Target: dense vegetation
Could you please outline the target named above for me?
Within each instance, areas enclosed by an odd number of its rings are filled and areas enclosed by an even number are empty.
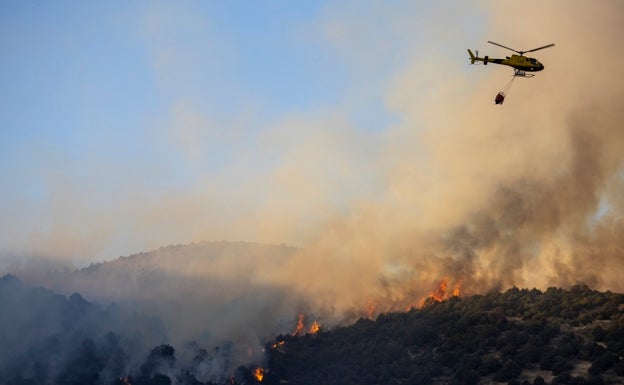
[[[221,373],[235,370],[218,358],[228,355],[228,346],[221,346],[219,352],[210,352],[191,342],[180,348],[185,357],[176,357],[174,347],[167,344],[153,344],[166,338],[166,330],[159,320],[149,315],[112,305],[104,307],[88,302],[77,293],[67,297],[42,288],[27,287],[16,277],[8,275],[0,278],[0,385],[45,385],[50,384],[69,385],[112,384],[155,385],[176,383],[185,384],[200,384],[193,378],[201,373],[203,378],[221,378]]]
[[[268,346],[269,357],[266,383],[277,384],[282,380],[297,384],[451,384],[507,383],[512,384],[591,384],[624,383],[624,295],[598,292],[579,285],[567,290],[551,288],[546,291],[510,289],[506,292],[452,299],[439,303],[433,301],[423,309],[406,312],[382,314],[374,321],[362,319],[353,325],[303,337],[280,336],[277,341],[285,341],[278,346]]]
[[[597,291],[578,285],[567,290],[552,288],[545,291],[512,288],[506,292],[451,299],[439,303],[432,300],[422,309],[378,315],[377,320],[361,319],[350,326],[299,336],[285,335],[266,345],[266,359],[262,384],[486,384],[490,383],[521,384],[624,384],[624,295]],[[0,385],[66,384],[141,385],[179,384],[184,385],[259,384],[254,375],[255,365],[231,367],[219,359],[214,347],[208,350],[194,343],[176,347],[161,343],[148,345],[163,327],[157,320],[141,318],[137,313],[130,319],[121,317],[115,306],[103,307],[90,303],[77,294],[67,297],[39,288],[26,288],[15,277],[5,276],[0,281]],[[224,357],[228,346],[221,346],[219,354]],[[208,375],[211,370],[222,376]]]

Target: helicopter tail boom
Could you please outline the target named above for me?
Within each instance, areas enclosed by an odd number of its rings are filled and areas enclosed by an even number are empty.
[[[471,65],[478,61],[483,62],[484,65],[487,65],[488,62],[495,62],[496,59],[490,60],[488,56],[481,58],[478,55],[478,51],[476,51],[476,55],[469,49],[467,50],[470,56]]]
[[[472,51],[469,49],[467,50],[470,56],[471,64],[475,64],[476,61],[478,57],[474,55]]]

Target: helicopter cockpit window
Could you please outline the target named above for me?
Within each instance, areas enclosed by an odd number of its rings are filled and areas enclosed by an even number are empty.
[[[530,60],[532,64],[536,64],[537,62],[537,60],[533,58],[530,59]]]

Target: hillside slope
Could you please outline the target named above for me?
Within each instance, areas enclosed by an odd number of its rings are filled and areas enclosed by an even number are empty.
[[[497,383],[526,384],[624,384],[624,295],[610,292],[599,292],[577,284],[568,290],[553,288],[544,291],[513,288],[503,293],[451,298],[442,302],[431,300],[422,308],[381,314],[374,320],[363,318],[351,325],[331,329],[280,335],[253,354],[246,339],[223,340],[217,346],[198,339],[173,341],[166,323],[135,308],[113,305],[105,307],[85,300],[78,293],[67,297],[46,289],[26,286],[13,276],[4,276],[0,283],[0,385],[61,384],[169,384],[192,385],[241,384],[462,384],[483,385]]]
[[[177,344],[200,338],[208,345],[219,344],[223,341],[240,341],[245,344],[245,351],[251,346],[255,352],[254,356],[259,354],[264,341],[278,333],[290,329],[297,316],[301,300],[292,290],[265,279],[267,271],[285,263],[298,249],[284,245],[269,245],[241,242],[204,242],[188,245],[169,246],[152,251],[119,258],[109,262],[95,264],[79,270],[47,272],[37,280],[24,279],[27,284],[42,286],[64,295],[80,293],[86,300],[104,305],[112,303],[147,316],[153,316],[165,325],[167,342]]]
[[[119,258],[108,262],[92,264],[88,267],[71,271],[48,272],[45,276],[45,282],[35,282],[58,292],[67,294],[79,291],[83,296],[100,301],[134,298],[162,298],[175,290],[178,296],[180,291],[191,292],[201,290],[208,295],[211,288],[224,284],[237,282],[239,288],[245,287],[259,266],[267,265],[278,266],[298,250],[294,247],[283,245],[270,245],[242,242],[201,242],[185,245],[174,245]]]
[[[351,326],[303,336],[281,336],[267,346],[268,360],[265,383],[276,384],[285,381],[292,384],[479,384],[499,383],[520,384],[624,384],[624,295],[590,290],[585,286],[575,286],[568,290],[551,288],[546,291],[510,289],[506,292],[460,298],[455,297],[441,303],[431,302],[427,307],[404,312],[382,314],[375,321],[363,319]]]

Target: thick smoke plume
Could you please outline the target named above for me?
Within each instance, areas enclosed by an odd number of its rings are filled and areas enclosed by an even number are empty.
[[[388,96],[389,104],[406,118],[386,137],[381,159],[386,188],[381,198],[370,200],[363,199],[351,205],[347,213],[334,216],[322,224],[316,238],[284,267],[272,272],[273,279],[292,285],[329,312],[363,307],[367,302],[379,303],[380,310],[413,305],[445,276],[465,293],[477,293],[517,286],[529,287],[568,286],[582,281],[599,289],[623,290],[619,274],[624,266],[624,244],[621,239],[624,148],[623,111],[624,86],[615,80],[622,54],[615,49],[623,20],[620,3],[605,3],[600,8],[546,6],[539,15],[505,5],[493,19],[513,23],[516,33],[502,26],[497,38],[525,46],[556,42],[556,47],[534,53],[547,67],[533,79],[517,79],[504,107],[495,107],[491,99],[512,73],[507,67],[473,67],[461,74],[462,80],[452,72],[444,54],[434,55],[397,78],[396,86]],[[525,33],[527,22],[542,26],[537,32]],[[478,47],[500,56],[508,54],[493,47]],[[445,70],[452,74],[449,82],[442,79]],[[559,10],[563,12],[560,20],[550,17]],[[574,31],[582,24],[583,34]],[[435,80],[423,78],[423,72]]]
[[[275,155],[274,165],[249,178],[243,170],[255,160],[244,156],[199,192],[148,203],[138,208],[124,200],[118,210],[129,210],[135,228],[150,227],[155,237],[189,236],[198,239],[232,238],[269,243],[293,242],[300,248],[267,249],[261,246],[220,251],[191,265],[179,264],[174,251],[159,254],[171,259],[144,268],[150,273],[136,282],[134,275],[98,275],[96,269],[58,280],[54,275],[31,275],[33,282],[49,285],[62,292],[81,291],[88,299],[154,301],[180,341],[201,330],[226,338],[254,340],[257,348],[271,331],[289,332],[301,312],[330,325],[381,312],[416,306],[443,279],[466,295],[514,286],[542,288],[587,283],[595,289],[624,291],[621,273],[624,269],[624,109],[624,83],[618,80],[624,53],[619,49],[624,19],[622,4],[617,1],[571,5],[562,1],[532,7],[487,3],[489,16],[478,41],[465,41],[457,3],[432,9],[434,23],[423,21],[415,27],[401,14],[382,14],[388,20],[397,20],[390,34],[435,34],[435,44],[404,55],[406,64],[383,88],[385,102],[401,120],[380,132],[361,132],[339,117],[352,106],[340,106],[332,113],[309,117],[291,115],[257,135],[262,150]],[[473,48],[500,58],[510,53],[485,43],[490,39],[522,50],[553,42],[557,46],[533,53],[547,67],[533,79],[517,79],[503,106],[494,106],[493,97],[510,78],[512,70],[503,66],[469,67],[465,48]],[[380,51],[354,53],[350,34],[368,36],[377,31],[364,20],[340,23],[343,16],[338,8],[323,21],[329,41],[349,59],[376,70]],[[228,211],[218,204],[224,200],[241,210]],[[251,203],[243,193],[227,194],[231,191],[255,192]],[[139,237],[152,241],[147,231]],[[442,15],[450,20],[440,27]]]

